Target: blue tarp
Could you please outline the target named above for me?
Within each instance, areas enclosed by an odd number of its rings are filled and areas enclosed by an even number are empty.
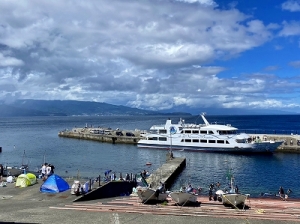
[[[64,179],[57,175],[53,174],[52,175],[48,177],[46,181],[42,184],[40,188],[40,192],[47,193],[57,193],[65,191],[69,189],[70,188],[69,185]]]

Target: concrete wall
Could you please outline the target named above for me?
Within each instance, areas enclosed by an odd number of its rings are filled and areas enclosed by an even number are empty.
[[[132,189],[138,185],[135,181],[130,182],[122,181],[113,181],[107,183],[88,193],[74,200],[74,202],[77,201],[83,201],[100,199],[105,198],[115,197],[129,195],[132,193]]]

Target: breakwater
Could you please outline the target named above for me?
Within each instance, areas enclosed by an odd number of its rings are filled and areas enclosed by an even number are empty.
[[[95,141],[106,142],[116,144],[114,143],[131,144],[137,144],[137,143],[142,137],[141,135],[143,132],[139,130],[114,130],[102,128],[90,128],[84,127],[86,128],[75,128],[71,130],[67,130],[61,131],[58,134],[59,137],[76,138],[76,139],[91,140]]]
[[[76,139],[91,140],[95,141],[106,142],[116,144],[120,143],[121,144],[137,144],[138,141],[143,138],[143,134],[146,132],[137,129],[133,130],[115,130],[100,128],[90,128],[86,127],[84,128],[75,128],[71,130],[67,130],[61,131],[58,134],[59,137],[76,138]],[[248,134],[253,137],[259,137],[260,140],[273,141],[283,140],[285,142],[277,148],[276,152],[300,153],[300,135],[296,134],[296,135],[290,134],[292,135],[272,134]]]

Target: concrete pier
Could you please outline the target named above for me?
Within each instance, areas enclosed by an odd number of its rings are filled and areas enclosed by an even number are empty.
[[[161,184],[159,183],[161,182],[165,183],[165,188],[169,189],[173,183],[174,180],[178,175],[186,166],[186,158],[169,158],[167,154],[167,161],[153,173],[147,178],[147,183],[154,189],[158,188]]]
[[[270,140],[274,141],[282,140],[285,142],[277,148],[276,152],[291,153],[300,153],[300,135],[291,135],[271,134],[249,134],[252,136],[258,136],[261,140],[265,140],[269,141]]]
[[[133,130],[135,131],[129,130],[112,130],[108,129],[90,128],[73,128],[75,129],[60,131],[58,134],[59,137],[75,138],[77,139],[90,140],[102,142],[106,142],[116,144],[120,143],[123,144],[137,144],[138,141],[142,138],[141,135],[141,131],[139,130]]]
[[[145,131],[137,130],[131,131],[133,130],[107,130],[91,128],[73,128],[75,129],[60,131],[58,134],[59,137],[63,137],[80,139],[97,141],[102,142],[107,142],[115,144],[137,144],[138,141],[143,138],[142,135]],[[282,140],[285,142],[279,146],[276,152],[289,153],[300,153],[300,135],[296,135],[290,134],[292,135],[272,134],[253,134],[249,133],[249,135],[255,137],[259,136],[260,140]],[[103,134],[99,134],[101,130]]]

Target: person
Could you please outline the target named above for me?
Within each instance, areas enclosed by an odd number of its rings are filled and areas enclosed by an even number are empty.
[[[191,184],[189,184],[187,190],[186,191],[187,193],[191,193],[193,190],[193,188]]]
[[[51,170],[51,174],[55,174],[54,173],[55,166],[52,164],[50,164]]]
[[[129,173],[126,173],[125,179],[126,181],[130,181],[130,178]]]
[[[221,187],[220,186],[220,182],[217,182],[216,185],[217,188]]]
[[[45,162],[42,166],[41,171],[42,178],[44,178],[46,174],[46,164]]]
[[[0,181],[2,181],[4,170],[3,171],[3,166],[4,165],[0,164]]]
[[[50,176],[52,171],[51,170],[51,166],[50,165],[52,164],[48,164],[46,167],[46,179]]]
[[[279,195],[282,200],[284,200],[285,195],[284,194],[284,190],[282,186],[280,186],[279,191]]]
[[[209,191],[209,201],[213,200],[212,199],[213,194],[213,190],[210,186]]]
[[[239,193],[239,189],[237,185],[235,187],[235,193]]]

